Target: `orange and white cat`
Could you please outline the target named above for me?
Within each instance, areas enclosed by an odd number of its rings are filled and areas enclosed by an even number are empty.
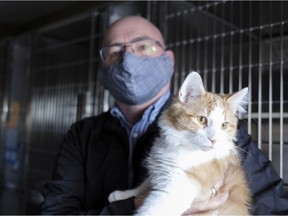
[[[245,111],[244,106],[247,102],[247,96],[248,88],[245,88],[233,94],[216,94],[205,91],[200,75],[195,72],[191,72],[187,77],[181,87],[178,96],[171,105],[161,116],[159,120],[160,132],[160,137],[156,139],[146,162],[148,170],[148,178],[137,188],[132,190],[122,191],[114,191],[109,197],[110,202],[138,195],[149,188],[151,191],[144,201],[143,205],[136,212],[137,215],[182,215],[185,211],[191,207],[192,202],[205,200],[211,193],[211,189],[220,182],[224,183],[218,192],[218,194],[229,192],[229,198],[221,208],[205,213],[211,215],[245,215],[249,214],[249,208],[251,200],[250,192],[235,144],[237,129],[237,115]]]

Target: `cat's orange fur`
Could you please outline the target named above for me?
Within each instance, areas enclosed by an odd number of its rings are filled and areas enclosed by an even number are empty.
[[[187,171],[187,175],[197,181],[202,189],[203,199],[207,198],[206,196],[214,186],[217,181],[224,180],[223,185],[218,192],[220,194],[225,192],[229,192],[229,198],[225,204],[219,209],[218,214],[221,215],[249,215],[249,209],[251,201],[250,191],[247,184],[244,173],[241,166],[238,158],[234,155],[220,160],[213,161],[194,167]],[[207,212],[204,214],[210,214],[213,212]],[[198,199],[202,199],[199,196]]]

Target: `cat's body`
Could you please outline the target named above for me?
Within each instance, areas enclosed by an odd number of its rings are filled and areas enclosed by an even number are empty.
[[[229,200],[219,209],[205,213],[208,214],[238,214],[245,215],[249,214],[250,197],[250,193],[240,161],[236,147],[234,143],[237,129],[237,122],[236,113],[243,111],[242,105],[243,99],[247,93],[247,89],[244,89],[233,95],[218,95],[211,93],[205,91],[200,77],[197,73],[193,72],[186,79],[180,89],[179,96],[174,102],[162,115],[159,120],[160,132],[160,137],[156,139],[154,143],[146,163],[148,169],[149,175],[145,182],[139,187],[135,189],[126,191],[116,191],[110,195],[109,201],[113,201],[126,198],[140,194],[150,186],[151,191],[141,207],[137,211],[137,215],[181,215],[191,207],[192,202],[203,201],[211,196],[211,189],[221,182],[223,185],[218,192],[218,194],[229,192]]]

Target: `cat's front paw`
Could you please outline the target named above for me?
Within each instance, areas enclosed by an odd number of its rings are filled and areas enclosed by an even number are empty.
[[[126,195],[125,191],[115,191],[113,192],[109,195],[108,200],[110,203],[113,202],[120,200],[122,200],[128,198]]]

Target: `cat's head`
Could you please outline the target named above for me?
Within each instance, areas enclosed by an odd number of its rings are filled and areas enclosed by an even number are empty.
[[[248,88],[245,88],[233,94],[216,94],[205,91],[200,75],[194,71],[187,76],[180,89],[178,96],[174,100],[173,104],[167,109],[161,117],[159,123],[162,133],[170,143],[177,145],[190,145],[194,148],[203,150],[216,149],[222,149],[233,148],[234,144],[232,141],[236,139],[237,125],[238,121],[237,114],[245,112],[245,106],[247,102],[247,96]]]

